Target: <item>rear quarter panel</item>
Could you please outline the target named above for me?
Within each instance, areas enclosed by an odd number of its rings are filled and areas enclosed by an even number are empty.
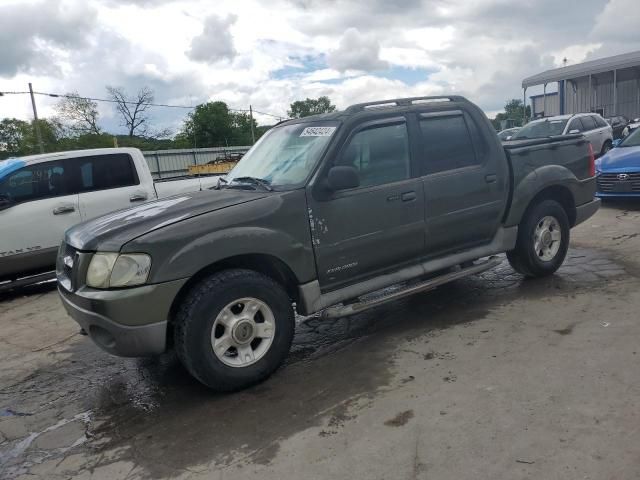
[[[557,186],[565,187],[571,192],[576,206],[592,201],[595,194],[595,177],[590,177],[589,162],[588,141],[582,137],[537,145],[507,148],[507,154],[512,166],[513,182],[513,197],[510,209],[505,220],[505,226],[513,226],[519,224],[524,212],[536,195],[546,188]]]

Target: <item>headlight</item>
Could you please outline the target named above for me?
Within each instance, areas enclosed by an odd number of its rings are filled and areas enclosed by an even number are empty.
[[[144,284],[146,281],[150,270],[151,262],[151,257],[144,254],[122,254],[117,259],[113,268],[110,279],[110,287],[120,287]]]
[[[87,271],[86,280],[87,285],[94,288],[104,288],[133,286],[143,284],[146,282],[150,270],[151,262],[151,256],[144,254],[130,254],[104,253],[95,253],[92,258]]]

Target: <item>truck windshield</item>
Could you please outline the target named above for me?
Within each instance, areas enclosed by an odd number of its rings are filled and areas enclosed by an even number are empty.
[[[513,136],[511,140],[529,139],[549,137],[552,136],[562,135],[568,120],[549,120],[545,120],[532,122],[526,125]]]
[[[229,173],[226,179],[226,185],[230,187],[244,185],[252,185],[256,188],[261,185],[276,189],[294,188],[300,186],[312,171],[337,128],[338,122],[310,122],[276,127],[266,132],[261,138]]]

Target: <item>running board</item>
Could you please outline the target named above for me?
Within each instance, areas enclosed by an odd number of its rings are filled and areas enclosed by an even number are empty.
[[[483,262],[452,272],[431,278],[425,281],[391,293],[383,296],[346,305],[338,305],[330,307],[324,310],[322,314],[322,318],[337,318],[351,315],[365,311],[390,301],[395,300],[421,292],[431,290],[439,286],[468,276],[486,271],[500,264],[503,259],[493,256]]]
[[[41,282],[51,280],[56,278],[56,273],[53,271],[22,278],[14,281],[8,281],[0,284],[0,292],[8,291],[9,290],[22,287]]]

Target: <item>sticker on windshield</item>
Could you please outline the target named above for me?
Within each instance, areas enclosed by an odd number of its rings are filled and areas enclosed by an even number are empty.
[[[299,136],[302,137],[328,137],[332,135],[336,128],[337,127],[306,127]]]

